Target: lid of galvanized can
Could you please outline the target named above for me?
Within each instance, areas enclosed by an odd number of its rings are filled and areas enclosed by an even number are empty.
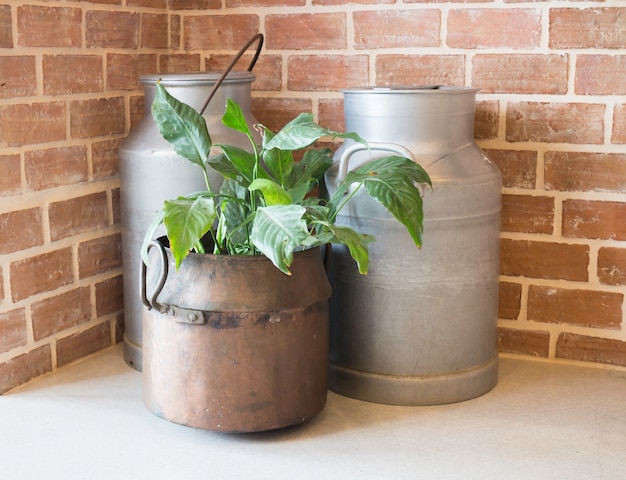
[[[140,76],[140,82],[145,85],[148,84],[155,84],[159,80],[163,86],[182,86],[211,85],[218,81],[224,72],[194,72],[196,73],[150,74]],[[230,72],[222,82],[227,84],[246,83],[251,83],[256,79],[256,75],[250,72]]]
[[[343,93],[355,93],[378,94],[396,94],[409,93],[413,94],[426,93],[430,94],[437,93],[458,93],[479,92],[478,88],[463,86],[429,85],[397,85],[395,86],[384,86],[362,87],[343,89],[339,90]]]

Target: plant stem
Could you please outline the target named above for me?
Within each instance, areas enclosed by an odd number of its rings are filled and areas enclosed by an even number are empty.
[[[364,182],[360,182],[356,188],[349,194],[335,210],[332,214],[330,218],[329,223],[333,224],[339,212],[348,202],[360,189],[364,184]]]

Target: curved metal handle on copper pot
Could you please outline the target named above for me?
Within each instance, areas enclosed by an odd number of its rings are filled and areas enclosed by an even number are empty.
[[[337,176],[338,183],[344,180],[348,172],[348,167],[349,161],[352,155],[360,151],[369,150],[377,150],[393,152],[408,158],[415,162],[416,160],[413,154],[405,147],[399,144],[379,142],[368,142],[369,147],[358,143],[347,148],[340,157]]]
[[[208,105],[220,86],[242,56],[255,41],[258,41],[256,52],[247,70],[249,72],[251,72],[260,54],[263,44],[264,38],[263,34],[259,33],[251,38],[239,51],[220,77],[216,82],[208,96],[200,112],[201,116],[204,113]]]
[[[140,290],[143,304],[150,309],[153,308],[161,313],[167,312],[167,307],[162,305],[158,304],[156,300],[163,288],[168,274],[168,261],[165,249],[161,243],[156,240],[151,240],[148,246],[148,253],[153,247],[158,249],[161,266],[160,273],[155,291],[151,295],[149,299],[147,296],[147,284],[146,286],[147,268],[146,263],[142,261]]]
[[[206,324],[206,318],[205,313],[201,310],[186,308],[175,305],[161,304],[157,302],[157,298],[163,289],[165,285],[169,270],[169,266],[167,254],[164,246],[157,240],[152,239],[148,245],[148,252],[153,248],[158,248],[161,267],[155,290],[148,299],[147,290],[147,265],[142,261],[140,290],[143,304],[149,309],[153,309],[162,314],[166,315],[179,323],[198,325]]]

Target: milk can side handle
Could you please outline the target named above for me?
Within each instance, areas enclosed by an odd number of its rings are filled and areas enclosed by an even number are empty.
[[[355,144],[345,150],[339,160],[338,175],[337,179],[338,183],[344,180],[348,172],[349,161],[352,155],[360,151],[369,150],[376,150],[387,151],[397,153],[410,159],[415,162],[417,162],[413,154],[405,147],[399,144],[379,142],[368,142],[369,148],[361,144]]]
[[[247,70],[249,72],[251,72],[260,54],[263,44],[264,39],[263,34],[259,33],[251,38],[239,51],[220,77],[215,83],[200,112],[201,116],[204,113],[210,102],[220,86],[242,56],[253,43],[258,40],[257,48],[254,56]]]

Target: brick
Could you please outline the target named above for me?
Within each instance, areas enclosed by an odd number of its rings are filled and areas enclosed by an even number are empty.
[[[502,319],[515,320],[519,318],[521,307],[522,288],[521,284],[508,282],[500,282],[499,287],[499,298],[498,317]]]
[[[239,50],[254,35],[260,31],[260,20],[258,15],[244,14],[235,14],[231,15],[200,15],[184,16],[183,21],[183,28],[184,50]]]
[[[97,283],[95,287],[96,299],[96,313],[98,317],[115,312],[123,308],[123,290],[122,275]]]
[[[119,172],[119,151],[121,140],[119,139],[115,139],[92,143],[91,147],[92,155],[92,166],[94,179],[102,179],[111,177],[117,175]]]
[[[98,55],[44,55],[42,60],[43,78],[43,90],[45,95],[56,95],[80,93],[99,92],[103,91],[103,78],[102,57]]]
[[[606,239],[622,241],[626,240],[626,203],[619,202],[578,200],[571,199],[563,201],[563,219],[562,232],[565,237],[576,238],[583,238]]]
[[[118,268],[122,266],[121,234],[115,234],[84,242],[81,242],[78,246],[78,270],[80,279],[106,272],[110,270]]]
[[[571,360],[590,362],[621,366],[626,366],[626,342],[620,340],[603,338],[596,337],[565,332],[559,335],[556,347],[556,357]]]
[[[577,289],[565,289],[546,286],[531,285],[529,289],[528,308],[527,316],[529,321],[564,324],[607,329],[618,329],[622,319],[622,305],[625,295],[617,293]]]
[[[90,289],[88,286],[75,289],[65,293],[54,296],[32,304],[31,309],[31,317],[33,328],[34,341],[37,341],[66,329],[89,321],[91,317],[91,308]]]
[[[0,105],[0,146],[19,146],[66,140],[66,113],[65,102],[61,101],[47,103],[43,102],[28,104]]]
[[[142,95],[140,96],[135,96],[130,98],[129,102],[130,130],[132,130],[137,127],[143,118],[146,113],[145,108],[144,96]]]
[[[536,185],[537,155],[536,151],[516,150],[485,149],[484,151],[488,156],[496,165],[502,173],[503,187],[516,188],[534,189]]]
[[[613,121],[612,135],[611,142],[615,144],[626,144],[626,104],[618,104],[614,106]]]
[[[25,313],[25,309],[21,308],[0,314],[0,354],[16,348],[27,344],[27,326]]]
[[[11,5],[0,5],[0,48],[13,48],[13,39],[12,20]]]
[[[537,54],[479,54],[472,59],[472,85],[481,89],[481,93],[543,94],[567,94],[568,66],[568,56],[564,54],[541,55]]]
[[[167,0],[168,8],[170,10],[182,10],[205,9],[217,9],[221,8],[221,0]]]
[[[500,352],[514,354],[528,355],[538,357],[548,357],[549,353],[549,348],[550,336],[549,332],[537,330],[520,330],[500,327],[498,330],[498,347]]]
[[[110,48],[137,49],[139,42],[139,23],[140,17],[138,13],[114,11],[99,11],[93,10],[86,12],[85,18],[86,30],[86,43],[89,48]]]
[[[26,209],[0,214],[0,254],[4,254],[27,249],[36,246],[43,245],[42,215],[39,207]]]
[[[581,95],[621,95],[626,94],[626,86],[623,80],[626,76],[626,55],[578,55],[576,63],[574,87],[575,93]],[[626,34],[623,39],[626,41]]]
[[[590,144],[602,144],[604,140],[604,118],[605,106],[598,104],[569,103],[527,102],[513,102],[508,104],[506,120],[506,140],[512,142],[525,142],[532,141],[550,143]]]
[[[16,155],[0,155],[0,171],[3,173],[0,176],[0,197],[14,195],[21,193],[21,161],[19,155],[15,154]]]
[[[133,54],[107,53],[106,74],[106,80],[107,90],[134,90],[143,89],[139,80],[142,75],[157,72],[157,58],[156,54]]]
[[[70,146],[25,152],[24,157],[26,184],[27,190],[36,191],[62,186],[76,184],[88,181],[87,147],[82,146]]]
[[[201,54],[167,54],[165,55],[159,55],[159,71],[162,73],[167,73],[196,72],[200,71],[201,61]]]
[[[313,0],[312,3],[314,5],[334,5],[357,4],[363,5],[380,4],[389,4],[396,3],[396,0],[350,0],[346,2],[345,0]],[[404,0],[404,3],[412,3],[408,0]]]
[[[312,112],[312,103],[310,99],[296,98],[260,98],[256,97],[252,99],[252,112],[258,121],[275,132],[281,129],[283,126],[303,112]]]
[[[24,56],[0,56],[0,72],[2,72],[2,80],[0,84],[0,98],[10,98],[36,95],[36,62],[34,56],[22,55]]]
[[[550,197],[535,196],[527,195],[513,195],[505,194],[501,197],[503,201],[502,206],[501,219],[502,231],[542,234],[552,234],[554,229],[553,225],[555,212],[554,199]]]
[[[1,266],[0,269],[0,304],[2,303],[5,297],[4,286],[3,272]]]
[[[499,101],[480,101],[476,103],[476,110],[474,122],[474,137],[478,140],[494,139],[498,137],[499,119]]]
[[[626,249],[622,248],[603,247],[599,249],[598,256],[598,261],[597,273],[601,284],[614,285],[626,285]]]
[[[268,50],[316,50],[343,49],[347,48],[346,13],[293,14],[277,15],[279,14],[268,15],[265,20],[265,26],[267,34],[267,42],[266,46]]]
[[[532,278],[561,279],[573,281],[588,281],[589,247],[586,245],[579,245],[523,240],[502,239],[500,256],[501,260],[501,271],[503,275],[528,277]]]
[[[175,50],[179,50],[181,45],[181,41],[182,21],[180,15],[170,15],[170,24],[169,28],[170,36],[170,49]]]
[[[126,6],[136,6],[152,8],[159,9],[167,9],[167,0],[126,0]]]
[[[375,66],[376,70],[376,85],[381,86],[408,85],[464,85],[465,59],[460,55],[417,55],[395,54],[382,54],[376,56]]]
[[[470,8],[449,10],[447,24],[447,37],[446,42],[449,47],[474,49],[481,48],[499,48],[530,49],[539,47],[541,35],[541,11],[537,9],[487,9]],[[498,28],[494,28],[497,24]]]
[[[82,12],[80,8],[51,7],[25,5],[17,8],[17,31],[18,45],[29,47],[64,47],[77,48],[82,46],[81,24],[82,20]]]
[[[626,15],[624,15],[624,8],[551,8],[549,12],[549,47],[553,49],[603,48],[610,49],[624,49],[624,33],[626,29]]]
[[[561,152],[546,152],[544,159],[544,187],[550,190],[571,191],[589,191],[626,193],[626,154],[608,153]]]
[[[254,7],[261,7],[284,6],[305,6],[305,0],[278,0],[280,1],[272,0],[226,0],[226,7],[230,8],[251,6]]]
[[[381,10],[359,11],[353,13],[354,35],[354,45],[355,49],[404,48],[437,47],[441,43],[440,34],[441,14],[438,9],[423,10]]]
[[[343,106],[343,99],[320,99],[318,102],[318,108],[319,124],[329,129],[336,131],[345,131],[345,120]]]
[[[109,322],[104,322],[96,326],[82,332],[59,339],[56,344],[57,364],[59,367],[104,349],[111,345],[111,334]]]
[[[13,302],[16,302],[36,294],[53,290],[62,286],[69,284],[73,281],[72,262],[72,247],[67,247],[62,249],[16,261],[10,264],[10,269],[11,289]]]
[[[88,138],[116,134],[124,133],[125,129],[125,118],[124,101],[123,97],[113,97],[84,100],[75,100],[70,103],[70,133],[72,138]]]
[[[0,364],[0,395],[39,376],[52,371],[52,362],[50,345],[44,345],[25,354],[16,357],[4,363]]]
[[[66,200],[51,203],[48,209],[51,241],[55,241],[70,236],[97,229],[106,227],[108,224],[108,218],[107,199],[106,192],[98,192],[91,194]]]
[[[145,13],[141,15],[141,31],[140,44],[142,48],[153,48],[160,49],[169,47],[169,38],[168,34],[169,26],[168,14],[151,14]]]
[[[297,91],[336,91],[343,88],[353,88],[359,86],[367,86],[369,77],[369,57],[365,55],[348,56],[340,55],[295,55],[288,58],[288,90]]]
[[[282,56],[278,55],[261,55],[258,60],[253,69],[256,78],[251,87],[253,91],[280,91],[282,88]],[[205,60],[205,71],[223,72],[232,60],[232,55],[217,55],[208,55]],[[243,56],[234,69],[234,71],[243,71],[247,69],[250,64],[253,54]]]
[[[116,188],[111,190],[112,215],[113,219],[113,224],[116,225],[120,224],[121,220],[120,192],[120,188]]]

